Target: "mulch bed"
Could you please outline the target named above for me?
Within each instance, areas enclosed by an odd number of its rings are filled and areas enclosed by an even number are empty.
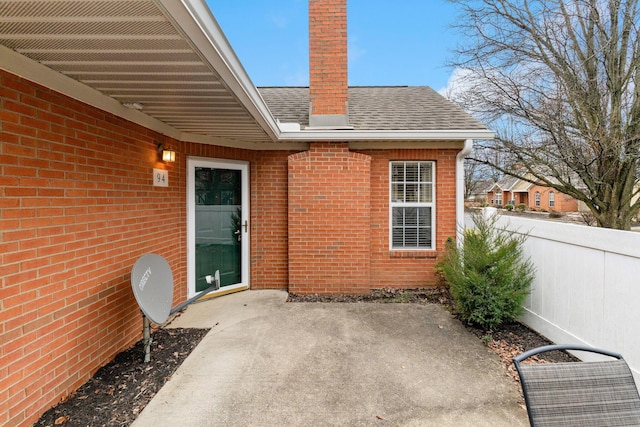
[[[116,356],[114,360],[97,371],[94,376],[67,399],[45,413],[34,426],[129,426],[142,410],[206,334],[209,329],[158,329],[153,335],[151,362],[145,365],[142,340]],[[512,359],[516,355],[539,346],[551,344],[549,340],[522,324],[516,322],[501,326],[499,330],[487,330],[470,325],[464,326],[498,354],[506,371],[514,380],[518,381]],[[434,303],[443,305],[453,312],[453,301],[447,287],[409,290],[389,289],[376,290],[369,295],[326,296],[318,295],[289,295],[288,302],[329,302],[355,303],[362,302],[385,303],[416,303],[421,304]],[[546,354],[540,362],[575,361],[574,357],[564,352],[554,352]]]
[[[149,363],[144,363],[144,349],[142,339],[130,348],[118,354],[111,362],[99,369],[93,377],[65,400],[43,414],[33,426],[129,426],[206,334],[210,329],[159,329],[152,334],[151,359]]]

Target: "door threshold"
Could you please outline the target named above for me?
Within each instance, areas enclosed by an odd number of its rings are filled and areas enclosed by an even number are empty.
[[[211,292],[201,297],[196,301],[203,301],[214,298],[234,293],[244,291],[249,289],[249,286],[245,285],[241,286],[235,287],[229,289],[221,288],[220,290]]]

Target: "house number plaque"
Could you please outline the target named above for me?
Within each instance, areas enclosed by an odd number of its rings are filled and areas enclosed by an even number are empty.
[[[164,187],[168,187],[168,171],[166,170],[154,168],[153,171],[153,185],[155,186]]]

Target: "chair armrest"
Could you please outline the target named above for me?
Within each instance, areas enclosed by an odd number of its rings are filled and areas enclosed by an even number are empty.
[[[560,344],[555,345],[549,345],[536,348],[523,353],[513,358],[513,360],[516,364],[532,356],[545,352],[558,350],[565,351],[567,350],[584,351],[601,354],[621,360],[624,360],[621,354],[602,349],[582,345]]]

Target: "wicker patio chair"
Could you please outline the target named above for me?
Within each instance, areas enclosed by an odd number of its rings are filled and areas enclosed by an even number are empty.
[[[514,363],[520,377],[531,427],[554,426],[640,426],[640,397],[630,369],[620,354],[590,347],[571,345],[549,345],[530,350],[514,358]],[[521,363],[526,359],[539,354],[554,350],[575,350],[602,354],[612,358],[605,361],[589,362],[536,363]]]

